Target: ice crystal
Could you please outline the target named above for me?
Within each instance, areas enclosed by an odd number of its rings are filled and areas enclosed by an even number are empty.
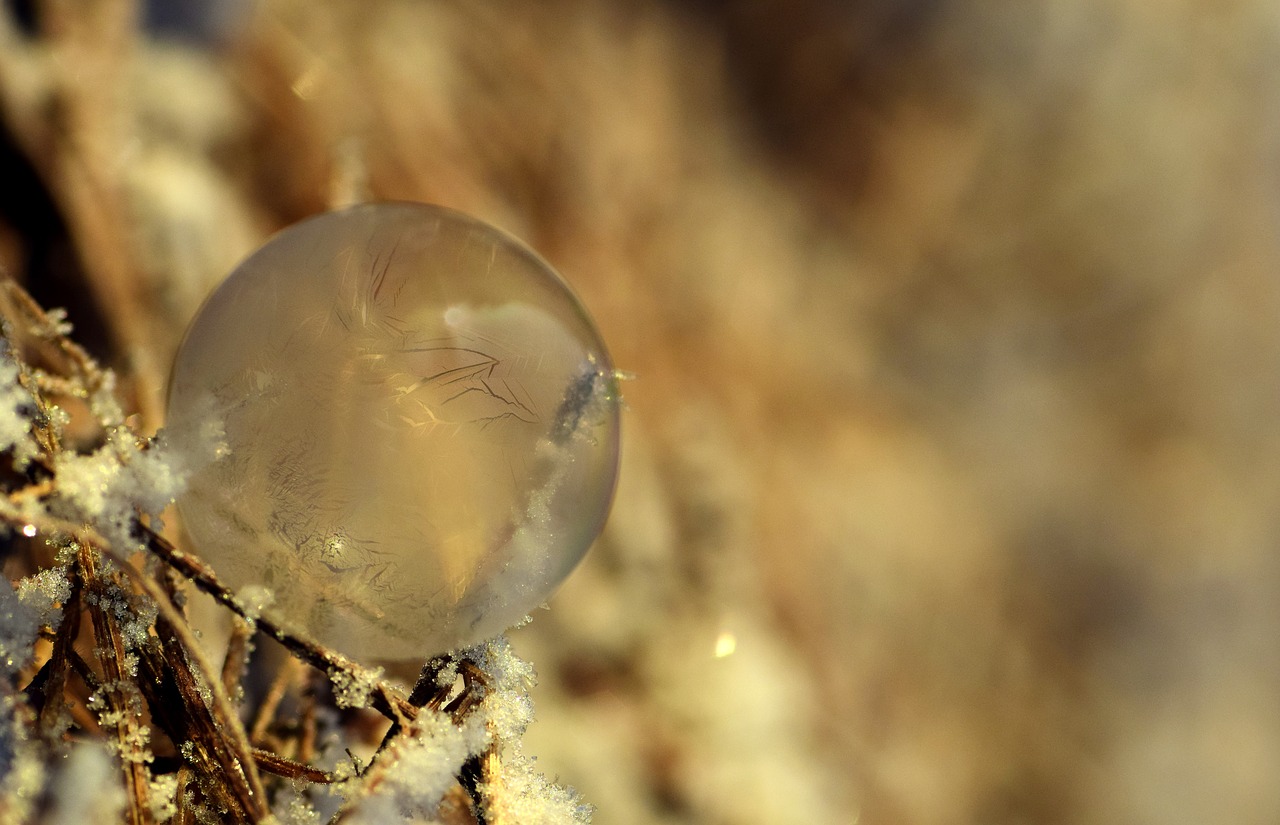
[[[138,440],[127,428],[120,426],[109,432],[106,443],[91,453],[59,452],[54,459],[54,470],[58,480],[58,495],[51,505],[52,513],[65,519],[94,525],[115,547],[126,548],[136,544],[133,527],[136,511],[158,516],[180,491],[187,475],[183,461],[172,461],[157,441],[144,450]]]
[[[0,345],[0,451],[11,453],[16,468],[22,469],[37,454],[37,447],[31,432],[31,414],[34,409],[31,395],[19,384],[19,369],[7,345]]]
[[[537,680],[532,665],[514,654],[506,637],[499,637],[467,653],[490,679],[488,691],[481,706],[481,712],[487,720],[495,737],[501,742],[516,741],[523,735],[533,717],[533,705],[528,693]]]
[[[220,674],[184,645],[201,633],[188,626],[176,639],[158,626],[157,591],[144,592],[145,577],[158,580],[183,552],[167,557],[157,551],[138,513],[156,518],[200,463],[226,454],[225,436],[216,424],[202,429],[203,450],[170,451],[164,436],[143,439],[126,426],[110,374],[89,363],[71,378],[32,372],[0,344],[0,447],[17,467],[38,459],[37,482],[18,478],[3,519],[13,533],[57,549],[54,567],[40,543],[19,538],[14,546],[31,550],[34,572],[14,583],[0,581],[0,720],[0,825],[38,820],[55,825],[121,821],[124,807],[150,821],[220,822],[239,815],[237,803],[210,764],[210,754],[234,746],[236,709],[226,704],[225,692],[243,700],[234,660],[227,659]],[[448,696],[444,712],[425,707],[370,761],[368,743],[345,725],[350,716],[330,706],[314,708],[315,731],[333,780],[325,794],[269,775],[262,786],[281,825],[313,825],[342,809],[352,822],[430,821],[445,816],[441,801],[457,793],[464,765],[486,765],[479,804],[531,822],[585,822],[589,812],[572,791],[555,787],[537,775],[519,752],[519,740],[532,718],[533,667],[513,655],[504,637],[453,655],[436,675],[436,687]],[[336,708],[368,708],[372,699],[403,709],[405,700],[383,681],[383,672],[343,663],[327,651],[308,661],[329,672]],[[84,736],[50,672],[70,673],[73,657],[93,657],[90,693],[79,698],[106,735],[102,739],[68,747],[66,733]],[[219,597],[249,620],[269,628],[275,591],[252,583]],[[36,646],[42,628],[69,630],[63,610],[71,602],[81,632],[95,641],[68,654],[67,637]],[[184,686],[183,709],[200,723],[176,724],[169,719],[174,686]],[[580,387],[565,415],[593,416],[578,396],[595,398],[594,384]],[[70,413],[44,394],[48,385],[89,408],[77,406]],[[128,556],[146,541],[153,552],[142,573]],[[156,760],[151,742],[175,744],[179,757]],[[6,686],[38,669],[42,675],[19,694]],[[550,518],[546,501],[537,498],[529,519],[540,524]],[[332,534],[323,539],[332,552],[344,551],[349,537]],[[190,769],[193,780],[180,791],[174,761]],[[67,754],[56,769],[48,767],[54,752]]]
[[[18,581],[16,592],[20,602],[35,612],[40,623],[56,629],[61,620],[62,615],[59,608],[70,596],[71,589],[67,571],[64,566],[42,570]]]
[[[248,584],[238,590],[236,595],[246,617],[252,620],[256,618],[275,600],[271,590],[258,584]]]
[[[446,714],[425,710],[415,722],[415,735],[401,742],[391,757],[395,760],[382,776],[379,793],[362,803],[353,822],[374,825],[417,817],[431,817],[438,809],[446,792],[456,783],[456,777],[465,759],[482,751],[489,740],[483,725],[473,721],[458,727]]]
[[[0,668],[10,679],[31,660],[33,647],[40,624],[40,614],[37,609],[23,603],[6,578],[0,577]]]
[[[589,825],[594,810],[574,789],[553,784],[535,769],[533,760],[524,756],[516,746],[504,756],[500,788],[491,789],[490,815],[493,821],[519,823],[523,825]]]
[[[323,820],[320,814],[307,798],[300,788],[291,785],[286,787],[278,794],[272,811],[280,825],[318,825]]]
[[[176,802],[176,796],[178,785],[178,778],[176,774],[162,774],[152,778],[150,785],[150,813],[156,823],[163,823],[170,819],[177,813]]]
[[[379,668],[371,670],[350,670],[334,668],[329,673],[337,707],[344,708],[367,707],[372,693],[383,674],[383,670]]]

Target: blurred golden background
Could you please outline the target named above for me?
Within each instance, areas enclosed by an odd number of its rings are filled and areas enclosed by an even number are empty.
[[[538,720],[525,740],[543,770],[582,791],[603,824],[1272,823],[1280,820],[1280,322],[1279,250],[1280,10],[1260,0],[953,2],[946,0],[625,0],[469,3],[450,0],[9,1],[0,27],[0,264],[47,305],[67,306],[79,340],[112,366],[147,432],[160,426],[168,360],[203,295],[274,229],[349,200],[408,199],[446,204],[498,224],[539,250],[583,296],[628,381],[623,477],[606,535],[545,612],[511,638],[539,669]]]

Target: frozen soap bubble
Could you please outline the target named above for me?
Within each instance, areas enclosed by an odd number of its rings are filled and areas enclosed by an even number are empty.
[[[359,659],[419,659],[500,634],[546,600],[584,554],[604,524],[617,472],[619,425],[615,375],[603,344],[583,307],[550,266],[517,240],[477,220],[437,206],[397,203],[362,205],[312,218],[281,232],[239,266],[200,309],[176,357],[169,395],[169,432],[176,445],[195,444],[213,421],[222,425],[229,451],[195,474],[178,507],[196,550],[232,588],[265,587],[273,596],[264,613],[293,631]]]

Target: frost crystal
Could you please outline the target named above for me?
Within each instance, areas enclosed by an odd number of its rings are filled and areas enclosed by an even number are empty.
[[[537,680],[532,665],[514,654],[506,637],[499,637],[467,653],[490,678],[489,689],[480,710],[487,720],[496,739],[502,742],[517,741],[523,734],[533,717],[533,705],[528,693]]]
[[[157,442],[147,449],[140,449],[135,436],[126,427],[120,426],[110,432],[107,442],[95,451],[85,455],[62,451],[54,457],[54,468],[58,481],[58,494],[50,508],[54,515],[71,520],[95,525],[113,545],[121,549],[133,546],[132,527],[135,510],[155,516],[173,501],[185,482],[186,472],[180,471],[181,463],[170,461],[166,450]]]
[[[40,613],[34,608],[23,603],[6,578],[0,577],[0,667],[10,679],[23,667],[31,661],[33,647],[40,625]]]
[[[384,674],[382,669],[350,671],[334,668],[329,674],[334,694],[335,702],[339,708],[367,707],[372,693]]]
[[[458,727],[445,714],[425,710],[415,722],[416,735],[400,744],[391,756],[395,763],[384,773],[376,796],[370,798],[360,806],[354,822],[370,825],[396,821],[402,818],[429,817],[435,814],[448,790],[456,783],[455,777],[467,758],[482,751],[487,744],[488,738],[483,725],[473,721]]]
[[[178,786],[178,778],[176,774],[164,774],[153,777],[150,783],[150,812],[156,823],[162,823],[169,820],[177,813],[176,802],[176,794]]]
[[[321,821],[321,816],[297,787],[289,786],[281,790],[276,800],[273,810],[279,825],[318,825]]]
[[[36,612],[40,623],[56,629],[61,620],[60,605],[70,598],[71,589],[67,569],[60,567],[42,570],[19,581],[17,588],[17,597],[22,603]]]
[[[248,619],[255,619],[261,614],[263,610],[270,606],[275,599],[271,590],[258,584],[250,584],[238,589],[236,596]]]
[[[0,451],[11,452],[15,466],[21,469],[37,454],[37,447],[31,432],[30,416],[34,408],[32,397],[19,383],[19,370],[7,345],[2,345],[0,356]]]
[[[490,789],[491,804],[490,814],[493,821],[519,823],[523,825],[589,825],[594,810],[574,789],[552,784],[540,773],[535,770],[533,760],[526,757],[516,747],[504,756],[500,788]]]

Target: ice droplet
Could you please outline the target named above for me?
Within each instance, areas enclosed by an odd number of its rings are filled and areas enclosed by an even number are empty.
[[[262,586],[274,596],[265,614],[327,646],[361,659],[418,659],[493,637],[545,601],[584,554],[604,523],[617,473],[619,424],[615,373],[601,339],[580,303],[552,268],[523,244],[484,223],[444,208],[408,203],[366,204],[316,217],[282,231],[249,258],[206,300],[180,348],[171,379],[168,428],[176,445],[198,442],[211,414],[220,420],[229,450],[195,474],[178,507],[196,549],[231,587]]]

